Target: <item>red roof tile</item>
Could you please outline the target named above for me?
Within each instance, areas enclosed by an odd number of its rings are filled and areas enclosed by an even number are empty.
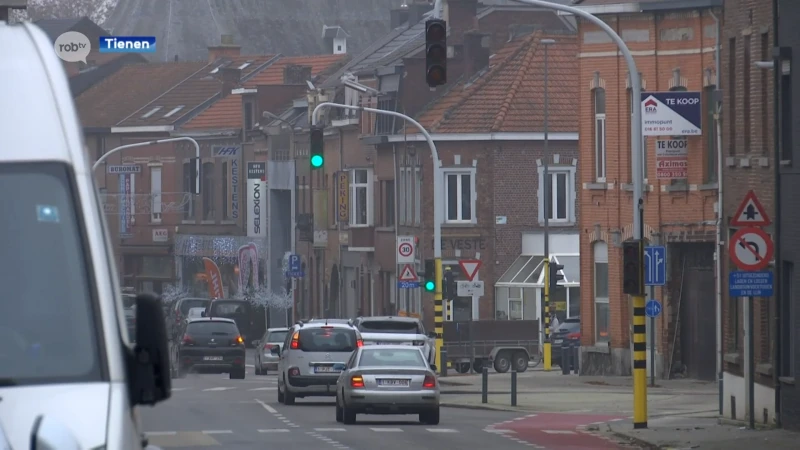
[[[229,95],[218,101],[185,124],[181,128],[190,129],[204,129],[208,130],[219,129],[228,129],[241,128],[243,124],[242,111],[242,96],[238,95]]]
[[[540,31],[508,44],[490,59],[490,65],[487,71],[468,80],[461,80],[441,97],[427,107],[419,116],[420,123],[430,130],[439,133],[534,132],[543,130],[544,50],[539,41],[543,36]],[[577,41],[575,36],[559,35],[553,37],[557,42],[549,47],[549,130],[553,132],[577,132],[578,124],[575,115],[579,102],[578,76]]]
[[[336,69],[347,60],[348,55],[343,54],[339,55],[329,55],[286,57],[281,58],[277,62],[256,75],[244,83],[244,87],[249,88],[253,88],[259,85],[277,85],[284,84],[284,70],[286,66],[290,65],[311,66],[312,76],[316,76]]]
[[[81,94],[76,100],[77,109],[82,123],[84,127],[109,127],[114,126],[134,112],[146,105],[153,99],[177,85],[205,66],[207,63],[189,62],[170,63],[158,63],[126,65],[113,74]]]

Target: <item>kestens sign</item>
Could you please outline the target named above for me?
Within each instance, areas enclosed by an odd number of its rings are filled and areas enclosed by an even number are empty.
[[[695,92],[670,91],[668,92],[642,93],[641,101],[642,117],[642,130],[644,136],[661,136],[702,135],[701,122],[702,113],[701,100],[701,93]]]
[[[266,163],[262,162],[249,162],[247,165],[247,187],[248,197],[247,224],[248,237],[266,237],[265,215],[266,211]]]

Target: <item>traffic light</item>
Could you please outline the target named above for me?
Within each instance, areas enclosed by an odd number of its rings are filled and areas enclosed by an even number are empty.
[[[446,21],[439,19],[431,19],[426,21],[426,79],[428,86],[433,87],[443,85],[447,83],[447,48],[446,35],[447,37]]]
[[[324,141],[323,128],[318,126],[312,126],[310,134],[310,159],[311,169],[319,169],[323,167],[324,163]]]
[[[623,292],[630,295],[639,296],[644,295],[644,281],[643,252],[643,243],[641,239],[623,242]]]
[[[550,273],[549,274],[549,285],[550,283],[549,292],[551,293],[559,287],[558,282],[559,281],[564,279],[564,275],[557,273],[563,269],[565,265],[556,264],[551,261],[548,265]]]
[[[424,279],[424,287],[425,291],[430,292],[435,292],[435,260],[431,259],[426,259],[424,265],[424,272],[421,277]]]
[[[443,287],[443,299],[453,300],[457,298],[457,286],[455,276],[448,266],[444,274]]]

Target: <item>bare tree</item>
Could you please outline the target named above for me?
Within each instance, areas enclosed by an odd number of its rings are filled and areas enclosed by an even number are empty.
[[[15,10],[12,15],[15,22],[26,20],[35,21],[45,19],[59,19],[78,18],[86,16],[98,24],[102,24],[108,15],[116,5],[117,0],[28,0],[27,10]]]

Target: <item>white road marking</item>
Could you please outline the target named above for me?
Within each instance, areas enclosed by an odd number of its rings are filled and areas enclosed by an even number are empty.
[[[286,432],[290,432],[290,430],[288,429],[259,429],[258,432],[261,433],[275,433]]]
[[[403,430],[399,428],[370,428],[370,430],[377,432],[402,432]]]
[[[174,387],[170,390],[174,392],[177,391],[182,391],[187,390],[190,388],[184,387],[180,387],[176,388]]]
[[[279,412],[276,410],[271,406],[259,399],[255,399],[255,401],[259,403],[265,410],[273,414],[277,414]]]
[[[513,430],[501,429],[484,429],[484,431],[497,434],[512,434],[517,433]]]
[[[437,433],[457,433],[458,431],[454,429],[438,428],[428,428],[427,431]]]
[[[207,435],[218,434],[231,434],[234,432],[231,430],[203,430],[202,433]]]
[[[344,428],[315,428],[314,431],[319,432],[343,432],[347,430]]]
[[[249,368],[253,368],[255,367],[254,365],[246,364],[245,366]]]
[[[574,435],[577,434],[575,431],[565,430],[541,430],[545,433],[550,434]]]
[[[213,387],[215,388],[211,388],[203,389],[203,391],[223,391],[228,390],[235,389],[235,387]]]
[[[145,435],[148,436],[172,436],[177,435],[177,431],[163,431],[161,432],[146,432]]]
[[[276,387],[260,387],[262,388],[257,388],[249,389],[249,391],[274,391],[278,388]]]

